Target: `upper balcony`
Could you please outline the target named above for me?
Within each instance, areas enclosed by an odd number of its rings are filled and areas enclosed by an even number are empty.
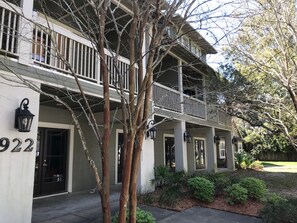
[[[44,15],[34,11],[33,17],[34,25],[27,36],[31,39],[25,39],[25,43],[21,34],[23,30],[21,19],[17,12],[22,10],[16,7],[13,9],[0,1],[0,54],[17,60],[27,55],[28,65],[36,68],[53,72],[58,75],[65,75],[70,77],[70,68],[80,78],[88,82],[102,87],[102,78],[100,74],[99,58],[91,41],[83,37],[78,31],[59,22],[53,19],[49,20],[45,19]],[[158,72],[154,75],[153,96],[154,106],[167,109],[172,111],[205,120],[210,120],[203,88],[204,84],[204,74],[194,70],[183,61],[180,65],[177,60],[170,56],[166,56],[162,63],[165,67],[161,68],[162,72]],[[106,49],[106,61],[109,73],[109,83],[111,88],[115,88],[119,82],[119,78],[117,74],[120,73],[121,77],[124,81],[124,89],[129,90],[129,77],[130,61],[123,56],[118,58],[117,65],[118,70],[115,70],[113,52]],[[20,44],[27,44],[29,47],[30,52],[22,52]],[[220,121],[222,118],[215,121],[225,125],[229,125],[229,123]],[[136,65],[135,79],[137,80],[138,70]],[[197,50],[197,56],[201,56],[200,51]],[[218,114],[214,117],[218,118],[223,116]],[[138,90],[137,81],[136,82],[136,93]],[[47,27],[51,27],[50,31]],[[181,71],[181,75],[177,74]]]

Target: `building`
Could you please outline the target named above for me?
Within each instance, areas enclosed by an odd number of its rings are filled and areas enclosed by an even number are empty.
[[[90,100],[98,117],[102,117],[103,105],[102,96],[103,92],[98,63],[92,44],[73,28],[59,22],[57,18],[46,20],[41,9],[34,5],[32,0],[0,2],[0,96],[2,107],[0,114],[1,123],[0,132],[0,217],[5,223],[31,222],[32,201],[34,197],[93,189],[95,184],[92,174],[84,155],[79,137],[69,113],[58,103],[39,93],[36,88],[66,99],[75,111],[76,104],[70,100],[78,97],[76,81],[67,72],[65,63],[56,57],[51,45],[53,44],[52,35],[56,38],[54,42],[56,46],[72,64],[80,78],[80,82]],[[153,168],[159,165],[165,165],[176,171],[183,170],[191,173],[197,171],[216,171],[220,168],[234,169],[231,123],[230,117],[223,112],[217,111],[215,106],[209,105],[203,88],[212,70],[206,63],[206,55],[216,53],[215,49],[187,23],[181,31],[186,34],[178,39],[178,43],[164,59],[157,69],[159,73],[154,78],[152,107],[153,119],[157,124],[156,140],[146,138],[143,147],[139,178],[139,187],[143,190],[152,190]],[[121,184],[121,168],[120,149],[123,138],[122,128],[119,122],[114,122],[110,144],[110,155],[111,159],[110,172],[112,185]],[[28,106],[31,113],[35,115],[30,132],[19,132],[15,127],[15,109],[19,107],[22,101]],[[87,121],[82,120],[84,130],[89,132],[87,140],[91,154],[100,167],[100,155]],[[110,70],[111,105],[113,109],[112,113],[116,118],[119,104],[119,96],[113,86],[113,70],[111,65]],[[35,84],[36,90],[27,88],[16,78],[16,74]],[[124,51],[119,63],[123,72],[127,72],[129,62]],[[174,38],[174,23],[167,31],[167,38]],[[51,36],[42,29],[49,24],[53,31]],[[111,64],[111,53],[106,50],[106,62]],[[19,15],[20,11],[35,24],[29,22]],[[107,35],[106,38],[113,39],[112,35]],[[30,121],[26,119],[25,126]],[[30,101],[22,100],[27,97]],[[97,124],[102,125],[102,120]]]

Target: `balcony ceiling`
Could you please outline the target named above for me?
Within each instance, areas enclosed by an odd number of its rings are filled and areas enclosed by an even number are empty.
[[[57,88],[45,85],[42,85],[41,90],[49,94],[52,94],[57,96],[63,101],[69,105],[74,111],[80,112],[83,110],[82,109],[78,103],[78,99],[82,101],[81,98],[80,94],[78,92],[70,91],[66,89]],[[87,94],[88,101],[91,107],[93,112],[103,112],[104,108],[104,100],[101,98],[88,95]],[[51,98],[47,96],[41,94],[40,97],[40,105],[42,106],[46,106],[63,109],[66,109],[63,105],[57,102]],[[111,110],[114,110],[120,106],[120,103],[110,101]]]
[[[172,48],[173,53],[177,55],[184,60],[186,64],[192,66],[198,70],[200,70],[202,73],[207,74],[211,72],[216,72],[211,67],[201,60],[195,55],[190,52],[181,45],[179,44],[178,44]]]

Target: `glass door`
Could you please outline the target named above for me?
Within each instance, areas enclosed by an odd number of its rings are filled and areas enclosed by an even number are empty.
[[[34,192],[34,196],[38,196],[52,194],[66,191],[65,190],[66,182],[66,173],[67,151],[67,142],[68,130],[63,129],[59,129],[39,128],[38,131],[37,144],[35,166]]]

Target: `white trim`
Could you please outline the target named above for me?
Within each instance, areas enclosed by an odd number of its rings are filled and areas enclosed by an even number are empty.
[[[123,130],[121,129],[116,129],[116,138],[115,153],[115,184],[121,184],[121,182],[118,182],[117,177],[118,179],[118,139],[119,141],[118,136],[119,133],[123,133]]]
[[[66,170],[67,171],[66,188],[67,192],[71,193],[72,192],[73,180],[72,182],[73,176],[73,159],[74,141],[74,125],[61,124],[55,123],[39,122],[37,127],[48,128],[65,129],[69,130],[68,148],[67,159],[67,165],[68,163]]]
[[[206,138],[202,137],[193,137],[194,141],[193,146],[194,153],[193,160],[194,160],[193,164],[194,168],[193,167],[194,171],[199,171],[208,169],[207,168],[207,163],[208,165],[207,160],[207,142]],[[204,168],[198,169],[196,168],[196,164],[195,149],[195,140],[200,140],[204,141],[204,151],[205,159],[204,157],[205,166]]]
[[[48,195],[36,197],[33,197],[33,200],[36,200],[44,198],[52,197],[62,195],[68,194],[70,192],[64,192],[60,193],[52,194]]]
[[[170,137],[174,138],[174,134],[170,134],[164,133],[163,136],[163,165],[166,166],[166,156],[165,149],[166,151],[165,144],[165,137]]]

